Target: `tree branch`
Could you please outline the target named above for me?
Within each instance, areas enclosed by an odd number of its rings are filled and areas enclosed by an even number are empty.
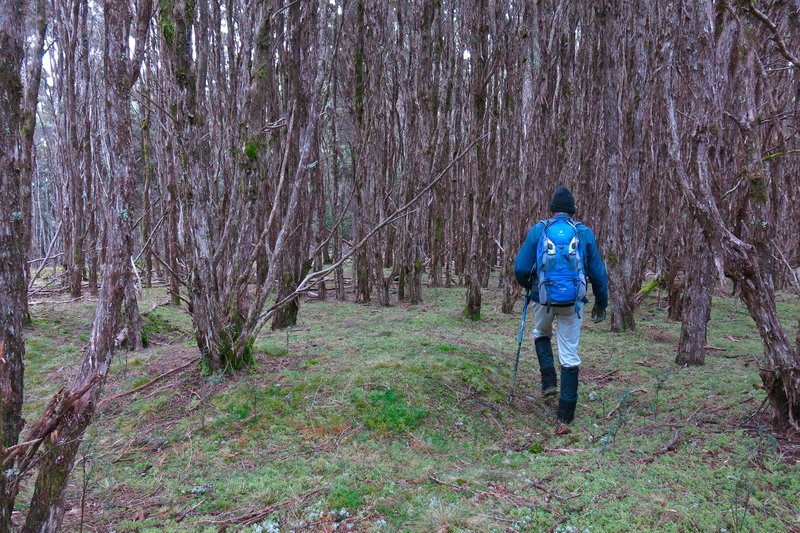
[[[754,0],[751,0],[750,5],[750,12],[765,25],[766,25],[771,32],[781,54],[791,63],[797,68],[800,68],[800,59],[789,51],[781,34],[776,26],[767,16],[767,15],[758,9]]]

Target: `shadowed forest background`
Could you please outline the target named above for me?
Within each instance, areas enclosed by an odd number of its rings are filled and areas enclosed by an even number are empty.
[[[607,2],[419,1],[0,0],[0,437],[0,531],[113,530],[382,531],[799,530],[800,333],[800,1]],[[551,194],[565,184],[577,198],[577,219],[593,228],[609,271],[609,322],[584,325],[579,413],[573,434],[553,436],[554,407],[538,394],[530,339],[525,341],[519,399],[507,401],[523,292],[514,279],[513,262],[529,227],[546,216]]]

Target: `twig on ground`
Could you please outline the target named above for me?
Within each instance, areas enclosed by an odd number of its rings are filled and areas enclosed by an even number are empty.
[[[544,451],[550,453],[566,453],[564,454],[573,453],[580,453],[586,451],[584,448],[544,448]]]
[[[654,455],[659,455],[667,453],[667,452],[675,450],[680,434],[679,430],[675,428],[673,437],[669,443],[654,453]]]
[[[632,395],[638,392],[647,393],[647,389],[640,388],[639,389],[635,389],[622,395],[622,396],[613,409],[606,415],[605,420],[610,420],[613,415],[617,412],[628,399]]]
[[[604,381],[612,377],[619,372],[619,368],[614,370],[610,371],[593,378],[593,381],[597,383],[598,382]]]
[[[547,533],[553,533],[558,527],[560,525],[566,521],[567,517],[565,516],[561,516],[547,531]]]
[[[478,516],[489,519],[508,523],[514,524],[518,522],[519,521],[503,517],[490,515],[486,514],[479,514]]]
[[[705,345],[704,348],[705,350],[718,351],[727,351],[727,349],[710,345]]]
[[[767,402],[769,398],[769,396],[765,396],[761,403],[754,413],[750,415],[746,421],[742,424],[743,426],[748,424],[753,418],[759,414]]]
[[[699,413],[706,405],[704,404],[699,407],[687,418],[685,422],[687,423],[691,421],[691,419]]]
[[[181,371],[199,361],[199,358],[194,358],[181,366],[168,371],[162,374],[142,385],[133,389],[112,396],[104,399],[98,403],[98,410],[102,408],[109,403],[115,400],[138,392],[169,376]]]
[[[435,477],[432,473],[428,472],[426,477],[431,481],[437,484],[451,488],[458,492],[462,491],[466,487],[463,487],[453,484],[446,482]]]
[[[196,509],[206,501],[207,500],[201,500],[201,501],[190,507],[186,510],[184,511],[175,519],[176,523],[179,523],[183,521],[190,513]]]
[[[263,520],[271,514],[277,509],[294,501],[302,501],[322,491],[322,486],[306,493],[298,498],[287,498],[268,506],[261,510],[246,513],[242,515],[221,520],[204,520],[199,523],[217,526],[220,529],[233,525],[241,524],[246,526],[254,524]]]
[[[554,498],[558,500],[563,501],[575,498],[581,494],[575,493],[568,496],[562,496],[545,486],[540,482],[536,480],[532,480],[529,485],[547,494],[548,498]]]

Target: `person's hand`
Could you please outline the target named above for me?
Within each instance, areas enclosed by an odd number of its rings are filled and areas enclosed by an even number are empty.
[[[606,308],[600,308],[596,305],[594,305],[591,312],[591,316],[594,323],[599,323],[603,321],[606,317]]]

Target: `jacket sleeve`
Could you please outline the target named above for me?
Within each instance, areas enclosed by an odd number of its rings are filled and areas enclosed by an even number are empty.
[[[588,230],[587,234],[586,253],[584,260],[586,274],[591,282],[595,299],[595,305],[599,308],[607,309],[608,303],[608,285],[606,268],[600,254],[596,239],[592,231]]]
[[[537,223],[529,232],[518,253],[515,265],[515,276],[519,284],[528,290],[532,288],[536,263],[536,250],[541,234],[541,227]]]

